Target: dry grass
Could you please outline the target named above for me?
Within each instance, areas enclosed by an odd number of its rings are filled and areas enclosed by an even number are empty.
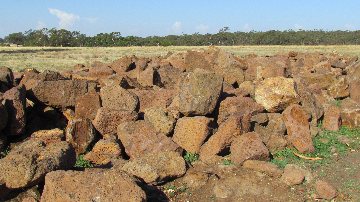
[[[191,49],[199,49],[205,47],[195,47],[178,46],[174,47],[100,47],[90,48],[74,47],[70,48],[50,47],[0,47],[0,66],[6,66],[16,70],[20,70],[26,68],[35,68],[41,71],[46,69],[61,70],[72,68],[76,64],[83,64],[88,65],[95,61],[99,61],[107,63],[125,55],[134,55],[147,57],[167,54],[170,51],[174,52],[185,51]],[[220,47],[236,55],[241,56],[254,53],[260,55],[273,55],[279,53],[286,53],[290,51],[307,52],[319,52],[330,53],[335,51],[341,54],[357,56],[360,56],[360,46],[230,46],[226,47]]]

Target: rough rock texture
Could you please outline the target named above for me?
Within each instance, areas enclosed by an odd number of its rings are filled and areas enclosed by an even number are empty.
[[[139,101],[138,97],[133,93],[132,93],[125,89],[119,86],[106,86],[102,88],[101,87],[100,94],[102,102],[102,106],[113,110],[120,110],[135,111],[138,109]]]
[[[169,138],[162,134],[157,134],[155,130],[150,124],[145,121],[139,120],[141,121],[126,122],[119,125],[117,131],[118,138],[119,138],[125,149],[126,154],[132,158],[136,158],[140,157],[145,154],[149,153],[153,153],[171,151],[180,151],[179,146],[175,143]]]
[[[243,167],[249,169],[265,173],[270,176],[278,177],[282,175],[282,171],[274,164],[269,162],[264,161],[252,160],[248,160],[243,163]]]
[[[101,106],[100,99],[100,97],[98,93],[87,93],[86,95],[80,96],[76,99],[75,110],[75,117],[78,118],[87,118],[91,120],[92,120],[95,118],[97,111]]]
[[[47,130],[40,130],[33,133],[32,132],[31,138],[43,141],[45,144],[58,142],[66,140],[65,139],[64,131],[60,129],[56,128],[55,129]]]
[[[77,97],[84,95],[88,92],[92,92],[95,86],[94,84],[84,80],[57,80],[53,81],[43,81],[39,82],[36,86],[32,88],[32,91],[37,100],[51,106],[56,107],[64,107],[75,106]]]
[[[134,89],[135,90],[129,90],[138,96],[140,103],[140,107],[139,112],[144,112],[145,109],[152,107],[158,107],[167,108],[171,103],[174,96],[175,91],[171,89],[160,89],[146,90],[142,90]]]
[[[310,135],[310,126],[308,121],[309,117],[307,113],[305,112],[301,106],[295,104],[290,106],[282,113],[283,117],[287,130],[287,138],[290,143],[299,151],[303,153],[313,152],[315,149],[313,145],[311,133]]]
[[[7,110],[8,118],[7,125],[5,129],[5,133],[10,136],[17,135],[24,133],[26,122],[26,115],[25,111],[26,99],[26,95],[24,86],[17,86],[19,87],[14,87],[4,93],[3,98],[5,102],[5,106]]]
[[[336,131],[338,131],[341,124],[341,118],[340,116],[341,112],[339,108],[335,106],[330,106],[325,110],[323,122],[323,128],[327,130]]]
[[[137,119],[138,118],[138,114],[136,112],[132,111],[118,110],[114,110],[102,107],[98,109],[95,119],[93,120],[93,124],[96,129],[103,135],[108,134],[116,134],[116,131],[119,124],[129,121],[133,121]]]
[[[293,79],[281,77],[271,77],[273,78],[268,78],[258,84],[255,89],[255,98],[256,102],[262,105],[267,111],[272,112],[276,112],[280,111],[284,109],[291,104],[298,103],[298,95],[296,89],[295,83]]]
[[[186,170],[185,160],[176,152],[160,152],[155,154],[146,154],[142,157],[131,160],[122,167],[122,170],[128,173],[138,177],[142,179],[147,183],[157,184],[165,181],[179,177],[185,174]]]
[[[186,74],[179,83],[179,111],[187,116],[192,115],[204,115],[211,114],[214,110],[219,98],[220,94],[222,91],[222,85],[223,79],[215,74],[204,71],[199,69],[195,69],[194,72]]]
[[[330,96],[336,99],[337,98],[342,98],[346,97],[350,95],[349,86],[345,78],[345,76],[342,76],[339,78],[329,86],[328,90],[327,90]]]
[[[209,134],[210,134],[211,130],[210,125],[212,121],[212,119],[205,117],[201,116],[197,116],[195,117],[185,117],[181,118],[177,121],[173,138],[173,141],[179,145],[181,147],[187,151],[193,153],[199,153],[201,145],[202,145]]]
[[[304,181],[305,177],[305,176],[302,170],[297,168],[296,166],[292,166],[291,164],[288,164],[285,168],[283,173],[280,179],[282,181],[289,186],[297,185],[302,183]]]
[[[149,87],[153,86],[154,82],[155,72],[153,68],[151,67],[149,67],[144,70],[139,70],[137,77],[137,81],[144,87]]]
[[[348,98],[341,101],[340,109],[341,111],[341,115],[342,125],[353,128],[360,127],[360,104],[356,102],[351,99]]]
[[[66,202],[79,201],[122,201],[141,202],[146,200],[146,196],[143,190],[139,187],[138,187],[134,178],[122,172],[110,170],[106,170],[94,169],[96,170],[76,171],[58,171],[52,172],[47,175],[46,174],[44,190],[40,201]]]
[[[76,158],[74,149],[67,143],[63,141],[46,145],[42,141],[34,140],[28,140],[12,149],[8,155],[0,160],[0,168],[3,172],[0,173],[0,181],[4,183],[8,188],[21,188],[30,186],[36,184],[40,181],[42,181],[46,174],[55,170],[65,170],[73,167],[75,163]]]
[[[268,150],[257,133],[253,132],[251,132],[242,135],[236,138],[231,144],[230,150],[231,154],[231,161],[236,164],[242,164],[246,160],[267,160],[269,157],[269,152]]]
[[[70,143],[75,149],[76,153],[79,154],[86,152],[91,143],[95,140],[96,132],[94,127],[90,119],[71,119],[73,120],[69,120],[68,124],[65,131],[66,131],[66,141]]]
[[[157,77],[155,78],[156,82],[156,85],[165,87],[166,88],[174,88],[177,84],[180,79],[181,75],[182,72],[179,69],[169,65],[168,65],[160,67],[156,72],[157,72]]]
[[[200,159],[204,161],[208,160],[212,160],[210,159],[215,156],[226,148],[230,146],[231,143],[234,139],[242,134],[248,131],[244,131],[242,127],[242,117],[233,116],[231,117],[230,117],[224,122],[220,125],[216,133],[212,135],[206,143],[202,145],[200,152]]]
[[[6,108],[1,102],[1,98],[0,101],[0,131],[1,131],[6,127],[8,120],[8,113]]]
[[[165,109],[163,108],[156,107],[152,107],[144,110],[144,117],[145,121],[147,121],[152,124],[156,131],[157,132],[168,136],[169,135],[172,133],[176,121],[174,117],[171,114],[167,113]]]
[[[12,70],[6,67],[0,67],[0,92],[4,92],[12,87],[13,84],[14,78]]]
[[[84,156],[84,159],[89,161],[97,165],[106,165],[111,162],[111,160],[122,156],[122,152],[121,148],[115,136],[110,135],[106,135],[103,139],[99,140],[94,146],[91,151]]]
[[[331,200],[332,199],[336,197],[337,193],[335,188],[325,181],[319,180],[317,181],[316,181],[315,185],[316,195],[317,193],[316,198],[321,199]]]

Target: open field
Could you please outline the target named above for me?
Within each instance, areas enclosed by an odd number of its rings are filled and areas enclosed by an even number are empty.
[[[96,47],[92,48],[84,47],[68,47],[64,48],[58,47],[0,47],[0,66],[6,66],[16,70],[20,70],[26,68],[35,68],[39,70],[51,69],[54,70],[62,70],[70,68],[79,63],[88,65],[95,61],[110,62],[124,55],[151,56],[164,55],[170,51],[174,52],[183,51],[191,49],[200,49],[205,47],[193,47],[181,46],[175,47],[171,46],[169,47]],[[225,46],[221,48],[240,56],[255,53],[259,55],[272,55],[291,51],[308,52],[316,52],[331,53],[335,51],[341,54],[360,56],[360,46],[353,45],[353,46],[345,45],[347,46]]]

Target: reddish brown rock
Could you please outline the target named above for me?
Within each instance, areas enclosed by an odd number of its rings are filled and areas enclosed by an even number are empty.
[[[304,181],[305,177],[305,176],[302,170],[297,168],[296,166],[291,166],[293,165],[289,164],[285,167],[284,172],[280,179],[282,181],[289,186],[298,185],[302,183]]]
[[[82,153],[86,152],[91,143],[95,140],[96,132],[94,127],[90,119],[75,119],[69,120],[68,124],[66,128],[66,141],[68,142],[73,146],[75,150],[78,155]]]
[[[145,109],[152,107],[156,107],[167,108],[171,103],[173,99],[175,92],[174,90],[165,89],[147,90],[140,90],[136,89],[132,90],[132,89],[129,91],[134,93],[138,96],[139,100],[140,106],[139,112],[144,112]]]
[[[339,108],[335,106],[329,106],[325,111],[323,122],[323,128],[327,130],[336,131],[338,131],[340,126],[341,126],[341,119],[340,114],[341,112]]]
[[[7,110],[8,118],[7,125],[4,131],[6,134],[11,136],[23,134],[25,130],[26,120],[25,106],[26,100],[26,94],[24,86],[17,86],[19,87],[14,87],[4,93],[3,98],[5,102],[5,106]]]
[[[97,165],[106,165],[111,162],[111,160],[118,158],[122,156],[122,151],[118,142],[118,141],[115,136],[111,135],[105,135],[103,139],[99,140],[94,146],[92,150],[84,156],[84,159],[89,161]]]
[[[175,124],[176,121],[174,117],[163,108],[159,107],[153,107],[145,109],[144,116],[144,120],[152,124],[153,127],[155,128],[156,132],[168,136],[173,132]]]
[[[135,111],[138,109],[139,101],[138,97],[133,93],[132,93],[125,89],[119,86],[105,86],[101,88],[100,93],[102,104],[102,106],[108,108],[108,109],[119,110]]]
[[[116,134],[116,132],[118,125],[125,122],[132,121],[136,120],[138,118],[138,114],[134,111],[116,110],[115,110],[102,107],[98,109],[95,119],[93,120],[93,124],[96,129],[103,135],[108,134]]]
[[[78,118],[87,118],[91,120],[92,120],[95,118],[97,111],[101,106],[100,99],[100,97],[98,93],[87,93],[86,95],[80,96],[76,99],[75,112],[75,117]]]
[[[230,150],[231,154],[231,161],[236,164],[243,164],[244,161],[249,160],[267,160],[269,157],[269,152],[268,150],[257,133],[253,132],[249,133],[247,133],[236,138],[234,140],[231,144]]]
[[[315,149],[313,145],[312,138],[311,134],[310,134],[309,115],[305,112],[301,106],[297,105],[293,104],[295,105],[291,105],[281,114],[283,114],[283,118],[287,129],[287,138],[292,145],[299,151],[302,153],[306,153],[313,152]]]
[[[52,172],[46,175],[44,189],[43,193],[41,197],[41,201],[65,202],[80,201],[92,201],[96,200],[107,201],[130,201],[139,202],[146,201],[146,196],[144,191],[136,184],[136,180],[123,172],[112,170],[90,169],[92,170],[80,171],[58,171]]]
[[[156,71],[157,73],[157,77],[155,77],[156,83],[156,85],[161,86],[167,88],[174,88],[177,84],[180,79],[182,71],[170,65],[164,65],[166,66],[162,66]]]
[[[337,195],[336,189],[328,183],[324,181],[320,180],[318,180],[315,184],[315,188],[317,194],[315,198],[322,199],[330,200],[336,197]]]
[[[14,78],[12,70],[6,67],[0,67],[0,92],[4,92],[12,87],[14,83]]]
[[[91,77],[100,78],[109,76],[114,74],[115,73],[114,70],[109,67],[109,66],[103,64],[101,65],[100,65],[89,68],[89,71],[88,76]]]
[[[174,142],[187,151],[193,153],[199,153],[201,145],[202,145],[209,134],[210,134],[211,130],[210,125],[212,121],[212,119],[205,117],[201,116],[197,116],[195,117],[184,117],[179,119],[176,124],[173,139]]]
[[[149,67],[144,70],[139,70],[137,77],[137,81],[144,87],[152,87],[154,85],[155,73],[154,69],[151,67]]]
[[[278,177],[282,175],[282,171],[274,164],[269,162],[264,161],[252,160],[247,160],[243,163],[243,167],[249,169],[254,170],[260,172],[266,173],[267,175],[272,176]]]
[[[140,120],[139,121],[127,122],[120,124],[117,130],[117,135],[123,145],[125,149],[126,154],[132,158],[137,158],[145,154],[149,153],[153,153],[171,151],[180,151],[179,146],[175,143],[169,138],[164,135],[156,133],[155,129],[148,123],[144,121]]]
[[[0,131],[1,131],[6,127],[8,120],[8,114],[7,110],[3,104],[1,103],[2,99],[0,99]]]
[[[341,117],[342,125],[352,128],[360,127],[360,104],[359,104],[351,99],[347,99],[341,100],[340,108],[341,112]]]
[[[360,104],[360,81],[353,81],[352,83],[351,81],[349,88],[350,94],[350,98]]]
[[[328,89],[328,92],[330,96],[336,99],[337,98],[341,98],[348,97],[350,94],[349,90],[349,86],[346,80],[346,78],[345,76],[341,76],[330,85]]]
[[[64,131],[60,129],[56,128],[55,129],[47,130],[40,130],[33,133],[32,132],[31,138],[43,141],[46,144],[58,142],[66,140],[65,139]]]
[[[113,69],[117,74],[121,74],[122,73],[127,72],[136,68],[135,62],[137,58],[134,56],[125,56],[121,58],[117,60],[116,60],[111,64],[109,65],[111,69]]]

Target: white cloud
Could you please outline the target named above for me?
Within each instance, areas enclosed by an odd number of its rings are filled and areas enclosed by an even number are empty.
[[[197,31],[201,33],[207,33],[209,29],[209,26],[207,25],[201,24],[197,26],[196,25],[196,29],[195,27],[196,31]]]
[[[59,28],[63,28],[66,29],[72,27],[74,25],[76,21],[80,20],[80,17],[77,15],[63,11],[57,9],[49,8],[49,13],[56,16],[59,20]]]
[[[173,32],[177,34],[180,33],[181,33],[182,29],[182,22],[178,21],[176,21],[172,26],[171,28]]]
[[[253,29],[251,27],[247,22],[242,28],[242,30],[240,31],[249,32]]]
[[[46,24],[44,22],[40,21],[38,21],[36,27],[36,29],[41,29],[46,27]]]

